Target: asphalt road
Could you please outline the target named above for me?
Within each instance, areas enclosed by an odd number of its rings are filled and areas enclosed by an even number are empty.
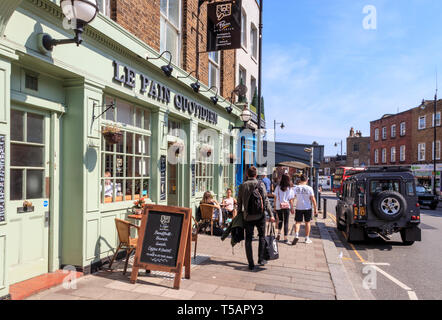
[[[376,271],[376,289],[370,289],[371,294],[377,299],[384,300],[408,300],[414,298],[425,300],[442,299],[442,208],[435,211],[421,209],[421,216],[422,242],[417,242],[412,246],[403,246],[399,234],[394,234],[388,242],[382,239],[373,239],[368,242],[356,243],[352,246],[346,242],[344,235],[335,228],[331,229],[336,233],[336,244],[345,247],[347,259],[352,261],[353,269],[349,271],[357,274],[352,277],[356,287],[362,288],[362,281],[368,275],[363,273],[363,269],[367,267],[367,263],[376,263],[381,272]],[[337,199],[333,197],[328,197],[327,209],[329,213],[335,214],[335,207]]]

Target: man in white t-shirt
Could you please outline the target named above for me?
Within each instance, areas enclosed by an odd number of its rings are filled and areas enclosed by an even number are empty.
[[[312,211],[313,207],[314,209],[315,216],[318,216],[316,198],[315,200],[313,188],[307,185],[309,179],[303,174],[300,178],[300,184],[294,187],[294,195],[297,200],[296,206],[295,219],[295,237],[291,245],[295,245],[299,240],[299,233],[300,227],[302,222],[305,221],[305,225],[306,237],[305,243],[309,244],[313,242],[310,239],[310,231],[311,229],[310,222],[312,218]]]

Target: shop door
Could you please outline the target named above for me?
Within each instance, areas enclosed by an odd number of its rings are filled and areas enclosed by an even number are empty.
[[[49,149],[50,119],[49,114],[23,109],[11,109],[10,148],[10,173],[9,194],[10,200],[7,206],[7,213],[9,217],[9,227],[8,246],[10,270],[9,277],[11,284],[25,280],[48,272],[48,263],[49,205],[49,192],[50,188],[49,181]]]

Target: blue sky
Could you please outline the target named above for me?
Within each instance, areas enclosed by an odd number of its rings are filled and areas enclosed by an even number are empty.
[[[277,129],[277,141],[304,143],[316,142],[325,145],[325,155],[335,155],[341,151],[334,147],[335,142],[343,140],[345,153],[345,141],[351,127],[361,131],[365,137],[369,135],[369,123],[387,113],[394,113],[419,105],[423,98],[433,100],[435,89],[436,67],[439,71],[439,83],[442,78],[442,0],[372,0],[368,1],[352,0],[266,0],[264,5],[263,64],[263,93],[265,104],[267,128],[273,129],[273,120],[283,121],[286,126],[285,130]],[[373,5],[376,9],[377,30],[367,30],[363,28],[363,20],[368,15],[363,13],[363,7]]]

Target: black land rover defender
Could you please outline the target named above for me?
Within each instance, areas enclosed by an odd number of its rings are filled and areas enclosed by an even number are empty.
[[[378,235],[384,238],[399,231],[404,245],[411,245],[416,241],[421,241],[420,218],[420,209],[416,192],[415,180],[409,168],[395,167],[372,167],[361,173],[356,173],[347,179],[343,184],[343,192],[336,206],[337,229],[347,232],[347,241],[364,241],[368,236]]]

